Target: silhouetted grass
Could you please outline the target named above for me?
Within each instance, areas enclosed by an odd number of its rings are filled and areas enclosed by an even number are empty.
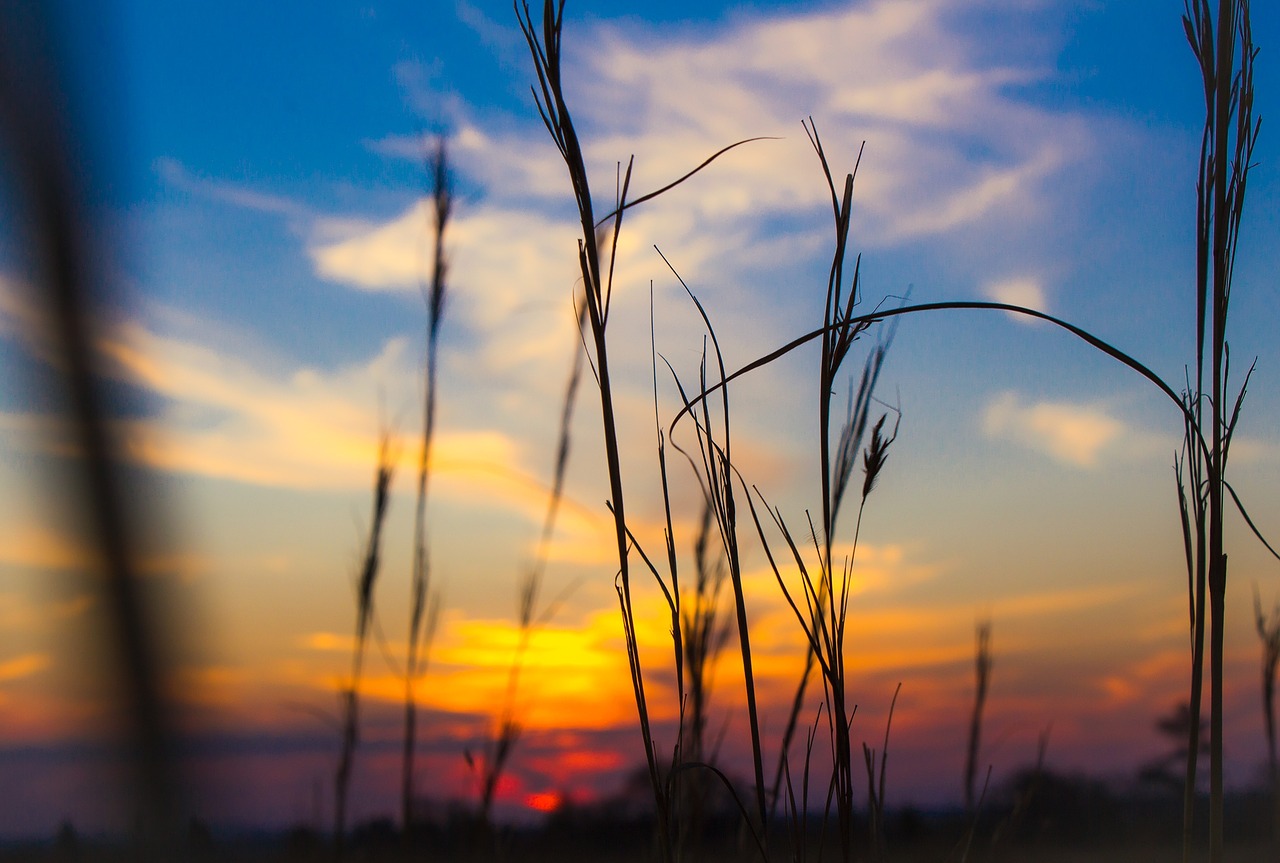
[[[347,683],[340,693],[341,721],[341,748],[335,776],[334,841],[339,854],[343,852],[346,830],[346,818],[351,775],[359,734],[359,689],[362,678],[365,648],[374,612],[374,589],[381,563],[381,541],[389,500],[390,485],[394,470],[394,461],[389,449],[389,437],[385,432],[379,447],[375,473],[371,521],[362,562],[356,584],[356,621],[351,670]]]
[[[973,709],[971,717],[964,773],[964,799],[966,810],[973,813],[975,806],[975,786],[983,713],[987,695],[992,662],[990,646],[991,625],[989,621],[983,621],[978,624],[976,631],[975,666],[975,692]]]
[[[1041,312],[1003,303],[943,302],[854,314],[858,295],[858,264],[846,295],[844,272],[855,174],[847,175],[842,191],[836,188],[815,128],[807,127],[830,189],[837,235],[822,327],[730,374],[726,369],[708,313],[690,292],[710,336],[715,365],[710,383],[704,358],[700,392],[690,395],[680,388],[684,404],[670,428],[686,417],[693,419],[699,451],[690,458],[722,537],[737,611],[755,778],[756,828],[764,835],[768,821],[747,617],[742,595],[728,396],[730,382],[817,338],[821,344],[819,424],[822,501],[821,533],[809,524],[819,562],[814,577],[781,514],[764,503],[801,576],[801,602],[789,591],[748,491],[746,495],[764,550],[822,673],[833,765],[826,806],[834,800],[843,859],[852,859],[854,782],[849,728],[853,717],[844,652],[852,556],[840,566],[831,558],[837,513],[850,476],[883,352],[868,361],[859,398],[840,437],[833,463],[829,434],[833,384],[854,340],[875,322],[932,311],[1002,310],[1049,321],[1142,375],[1177,405],[1186,433],[1186,447],[1178,468],[1190,471],[1192,481],[1179,487],[1193,599],[1192,727],[1188,761],[1187,797],[1190,802],[1194,783],[1207,585],[1211,680],[1211,768],[1210,853],[1216,862],[1222,852],[1222,637],[1225,573],[1222,532],[1226,456],[1243,397],[1243,386],[1228,411],[1225,323],[1244,188],[1257,127],[1252,118],[1252,47],[1247,1],[1219,3],[1216,40],[1208,0],[1187,5],[1186,30],[1204,74],[1207,117],[1199,187],[1198,326],[1196,388],[1181,395],[1137,359],[1077,326]],[[605,335],[612,287],[614,253],[629,190],[630,163],[620,185],[605,269],[587,173],[562,88],[560,58],[564,2],[545,1],[540,36],[524,3],[521,23],[535,63],[540,90],[535,89],[540,114],[566,162],[582,226],[579,250],[595,369],[602,402],[604,435],[619,562],[618,586],[640,727],[656,803],[661,848],[668,859],[672,856],[671,794],[663,782],[651,734],[644,681],[635,633],[628,551],[633,538],[626,522]],[[896,434],[885,430],[885,416],[875,424],[863,459],[865,476],[853,545],[855,553],[862,512]],[[973,809],[973,773],[990,657],[980,640],[976,697],[965,783],[969,806]],[[669,528],[670,586],[644,555],[672,610],[677,686],[684,693],[683,651],[679,647],[679,591]],[[878,791],[873,753],[864,744],[872,822],[884,808],[883,791]],[[786,760],[808,673],[802,677],[782,747],[779,776],[788,775]],[[661,434],[658,454],[665,492],[667,484]],[[1188,803],[1185,853],[1190,854],[1191,811]],[[711,398],[719,400],[715,418],[711,410]]]
[[[427,511],[428,484],[436,411],[439,334],[445,308],[447,263],[445,258],[444,239],[452,207],[452,198],[446,147],[442,138],[428,158],[428,168],[432,183],[433,221],[433,259],[431,280],[423,289],[427,313],[427,351],[425,363],[425,386],[422,436],[420,442],[413,546],[410,615],[404,676],[405,682],[404,700],[405,712],[402,766],[401,822],[407,832],[412,824],[417,736],[417,712],[416,683],[424,670],[423,647],[429,648],[439,610],[438,599],[431,598]]]
[[[1179,475],[1179,494],[1191,592],[1193,651],[1190,740],[1186,787],[1184,861],[1190,854],[1205,638],[1207,586],[1210,675],[1210,855],[1215,863],[1223,854],[1223,669],[1227,564],[1224,533],[1227,458],[1252,368],[1247,371],[1233,400],[1229,394],[1230,359],[1227,344],[1227,325],[1236,251],[1248,177],[1260,123],[1253,118],[1253,66],[1257,52],[1253,43],[1248,0],[1220,0],[1215,11],[1208,0],[1187,0],[1183,20],[1186,36],[1199,65],[1204,88],[1205,116],[1197,183],[1196,282],[1197,329],[1194,381],[1185,394],[1185,440]]]

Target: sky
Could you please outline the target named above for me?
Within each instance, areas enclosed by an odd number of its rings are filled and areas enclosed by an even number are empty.
[[[518,580],[533,559],[551,480],[560,403],[575,351],[576,218],[566,172],[532,102],[533,67],[510,6],[496,1],[181,4],[120,0],[95,10],[52,4],[69,102],[85,134],[76,144],[113,299],[97,346],[130,476],[149,497],[142,571],[167,598],[173,696],[188,744],[193,806],[211,823],[236,828],[326,824],[338,747],[337,706],[353,648],[354,589],[380,433],[399,456],[363,692],[365,722],[354,782],[355,818],[395,813],[414,483],[427,319],[419,284],[430,263],[425,147],[447,139],[455,196],[429,509],[433,579],[443,609],[421,690],[420,783],[442,801],[477,799],[465,753],[483,753],[517,652]],[[826,184],[801,122],[812,117],[838,178],[858,163],[852,228],[865,309],[910,300],[994,299],[1031,306],[1072,321],[1136,356],[1177,389],[1194,354],[1194,186],[1203,98],[1176,1],[1016,0],[604,4],[570,0],[564,34],[567,89],[601,212],[613,199],[618,167],[634,156],[633,191],[660,188],[727,144],[756,136],[681,186],[629,213],[619,243],[610,338],[629,518],[644,547],[662,547],[649,333],[686,387],[697,380],[704,328],[663,254],[706,309],[732,370],[819,326],[834,233]],[[1001,313],[951,312],[901,320],[878,394],[901,413],[900,433],[861,521],[847,639],[858,740],[880,741],[896,685],[889,804],[957,802],[973,686],[974,624],[992,622],[994,666],[981,755],[997,783],[1031,762],[1045,728],[1050,766],[1124,779],[1171,747],[1153,728],[1188,692],[1187,597],[1172,466],[1182,435],[1178,412],[1147,382],[1064,333]],[[92,655],[101,620],[84,533],[64,508],[66,437],[47,389],[51,369],[8,185],[0,310],[0,769],[25,781],[0,783],[0,835],[50,835],[64,817],[95,830],[123,824],[104,735],[112,699]],[[530,640],[515,698],[524,732],[499,795],[501,813],[517,818],[560,798],[590,801],[618,792],[642,758],[620,624],[599,408],[587,377],[574,417],[566,496],[550,547],[541,623]],[[1249,190],[1229,331],[1237,372],[1257,357],[1232,460],[1232,481],[1262,530],[1280,528],[1280,348],[1273,336],[1280,311],[1280,180],[1269,129],[1280,95],[1272,54],[1280,11],[1256,5],[1257,113],[1265,119]],[[819,508],[816,349],[808,347],[745,377],[732,388],[735,462],[795,529]],[[1229,523],[1227,778],[1237,786],[1254,780],[1265,755],[1252,586],[1268,608],[1280,595],[1280,571],[1237,517]],[[773,759],[803,654],[803,637],[755,540],[746,544],[744,581],[768,759]],[[648,582],[637,590],[639,633],[662,749],[678,715],[661,594]],[[712,725],[725,729],[724,764],[746,776],[741,664],[729,648],[716,665]],[[699,512],[697,484],[673,462],[673,519],[682,560],[690,561]],[[659,376],[659,415],[668,424],[680,402],[671,378]],[[850,514],[837,527],[837,549],[852,550]]]

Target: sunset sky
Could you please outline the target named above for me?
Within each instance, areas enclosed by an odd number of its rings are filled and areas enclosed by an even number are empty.
[[[565,171],[532,103],[533,67],[510,5],[502,0],[178,3],[119,0],[90,12],[70,0],[55,5],[74,105],[91,136],[89,193],[118,299],[99,345],[102,368],[128,407],[117,424],[130,464],[153,488],[143,571],[172,594],[175,686],[198,809],[215,825],[328,825],[339,688],[350,664],[356,577],[380,429],[390,429],[399,459],[365,684],[366,724],[355,776],[355,818],[396,812],[400,699],[426,316],[418,283],[430,262],[424,145],[447,134],[456,196],[430,504],[433,574],[443,610],[422,692],[420,784],[438,798],[476,799],[463,751],[482,752],[516,651],[517,580],[533,558],[552,474],[560,401],[575,349],[576,217]],[[634,192],[661,187],[730,142],[766,135],[628,216],[620,245],[610,334],[629,516],[642,543],[662,547],[648,338],[651,282],[658,349],[688,385],[696,380],[703,324],[654,245],[674,264],[714,321],[728,367],[736,369],[820,324],[832,235],[829,193],[800,121],[812,116],[841,177],[866,141],[855,189],[852,242],[862,256],[864,303],[990,298],[1032,306],[1071,320],[1138,357],[1178,390],[1194,353],[1194,181],[1204,103],[1176,0],[910,0],[605,3],[569,0],[565,38],[569,94],[602,211],[612,201],[617,164],[635,155]],[[879,741],[897,683],[889,805],[959,800],[977,619],[991,620],[995,661],[982,760],[997,783],[1033,760],[1039,734],[1050,725],[1049,764],[1123,779],[1169,747],[1153,728],[1186,695],[1189,670],[1186,587],[1172,467],[1182,421],[1152,385],[1068,335],[999,313],[958,312],[902,319],[881,380],[880,398],[902,408],[901,432],[863,520],[848,633],[857,740]],[[86,652],[99,621],[82,575],[91,563],[83,534],[60,507],[66,433],[46,392],[49,356],[29,293],[31,275],[6,197],[0,284],[0,777],[0,827],[0,835],[50,834],[64,816],[95,829],[121,824],[100,735],[111,697]],[[568,482],[542,596],[551,614],[531,640],[517,698],[525,733],[500,798],[509,816],[565,793],[585,801],[616,792],[642,758],[613,582],[616,569],[597,399],[586,380],[575,416]],[[1270,118],[1280,116],[1280,10],[1261,2],[1253,8],[1262,135],[1250,184],[1229,327],[1236,378],[1258,357],[1233,455],[1233,482],[1262,531],[1280,537],[1280,179]],[[816,348],[808,347],[747,377],[732,390],[737,467],[798,527],[819,508]],[[1252,584],[1267,607],[1280,598],[1280,566],[1231,518],[1227,781],[1253,782],[1264,756]],[[772,762],[803,654],[802,635],[754,539],[743,562],[767,753]],[[670,752],[677,709],[661,595],[647,580],[637,600],[661,751]],[[747,775],[740,663],[729,648],[717,667],[712,727],[727,727],[724,757],[733,774]],[[684,462],[672,460],[677,546],[689,560],[700,509]],[[674,385],[659,378],[663,424],[679,404]],[[847,553],[854,524],[845,512],[836,544]]]

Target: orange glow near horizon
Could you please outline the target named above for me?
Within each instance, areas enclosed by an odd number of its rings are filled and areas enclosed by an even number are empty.
[[[522,732],[497,793],[506,812],[552,813],[571,800],[599,800],[617,792],[643,758],[617,606],[567,608],[554,622],[533,628],[525,645],[516,621],[445,611],[432,647],[428,672],[417,687],[424,772],[434,776],[430,793],[454,800],[472,800],[477,779],[461,765],[464,749],[481,759],[507,705],[513,662],[520,665],[511,709]],[[1153,613],[1129,633],[1079,624],[1123,615],[1140,593],[1128,584],[1067,586],[1060,583],[1006,598],[994,608],[996,664],[987,717],[992,760],[1009,771],[1031,758],[1038,732],[1052,723],[1051,760],[1088,765],[1101,748],[1115,762],[1162,744],[1152,725],[1184,693],[1187,668],[1181,620]],[[960,759],[972,694],[973,612],[966,602],[940,598],[930,603],[899,601],[894,591],[939,577],[935,570],[915,564],[901,547],[865,545],[854,578],[846,654],[858,736],[879,747],[895,685],[904,683],[893,719],[892,746],[908,793],[927,793],[908,771],[952,770],[946,759]],[[170,688],[182,729],[195,736],[305,740],[315,764],[327,765],[326,738],[337,714],[336,694],[348,678],[355,641],[349,633],[309,629],[284,609],[278,618],[283,652],[208,658],[177,666]],[[12,743],[53,744],[55,734],[71,740],[79,729],[101,728],[110,708],[100,694],[46,695],[64,675],[66,658],[43,649],[0,655],[0,728]],[[773,758],[804,659],[804,636],[772,573],[755,567],[743,574],[767,761]],[[650,580],[636,580],[636,626],[655,743],[666,753],[673,747],[680,705],[674,684],[669,612]],[[394,668],[405,656],[403,642],[371,640],[364,648],[362,757],[381,782],[396,771],[384,751],[397,740],[405,683]],[[731,634],[712,669],[711,727],[725,734],[722,758],[741,774],[746,723],[742,665],[736,636]],[[85,612],[86,597],[72,597],[8,611],[13,622],[49,629]],[[30,548],[7,545],[14,560],[65,566],[78,560],[47,532],[34,534]],[[1244,628],[1230,645],[1229,661],[1235,680],[1254,680],[1257,648]],[[1257,693],[1240,684],[1227,690],[1230,703],[1251,706]],[[812,722],[823,687],[812,677],[804,722]],[[1253,733],[1254,712],[1241,707],[1232,734]],[[263,754],[254,770],[270,770],[277,755]],[[726,590],[719,613],[731,620],[733,603]],[[217,561],[188,568],[203,579]]]

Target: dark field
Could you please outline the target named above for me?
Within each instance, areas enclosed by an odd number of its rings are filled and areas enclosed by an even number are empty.
[[[1172,796],[1119,796],[1092,779],[1044,775],[1037,796],[1018,809],[1005,805],[974,820],[958,810],[926,812],[908,808],[885,813],[883,845],[873,848],[866,819],[857,823],[855,859],[888,863],[986,863],[1108,861],[1152,862],[1181,860],[1180,801]],[[262,861],[266,863],[323,863],[327,861],[457,861],[463,863],[498,861],[573,861],[577,863],[635,863],[662,859],[652,821],[613,814],[606,809],[576,810],[566,807],[538,827],[483,829],[472,815],[458,810],[441,823],[423,824],[407,841],[389,818],[357,825],[340,853],[329,836],[304,827],[279,833],[223,834],[195,820],[183,839],[162,851],[158,859],[214,863],[221,861]],[[1269,838],[1269,800],[1260,791],[1228,795],[1226,862],[1280,860],[1280,847]],[[83,839],[67,824],[55,838],[0,849],[0,861],[132,861],[146,856],[146,849],[125,840]],[[686,841],[678,858],[689,861],[761,860],[750,835],[727,815],[708,820],[699,839]],[[787,825],[780,820],[771,824],[769,861],[815,861],[837,859],[840,853],[830,824],[821,848],[822,821],[812,817],[807,824],[808,842],[802,850],[788,842]],[[1192,854],[1193,861],[1209,860],[1206,849]],[[1202,800],[1202,815],[1207,814],[1208,800]]]

